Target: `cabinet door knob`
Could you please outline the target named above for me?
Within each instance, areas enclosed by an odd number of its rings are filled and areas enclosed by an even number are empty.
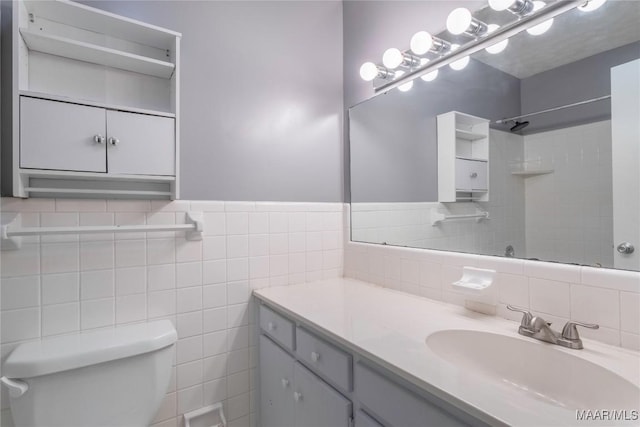
[[[119,144],[120,143],[119,139],[118,139],[114,137],[110,137],[109,140],[109,144],[113,146],[115,146]]]
[[[631,243],[627,242],[623,242],[617,246],[617,249],[618,253],[623,254],[632,254],[635,250],[634,246]]]
[[[474,172],[470,174],[470,177],[473,178],[477,178],[478,174],[475,172]]]
[[[284,377],[281,381],[282,385],[282,387],[286,389],[287,388],[289,384],[289,380],[285,378]]]
[[[104,144],[105,140],[105,137],[99,134],[95,134],[93,138],[94,142],[98,144]]]
[[[294,392],[294,394],[293,396],[295,401],[298,402],[302,400],[303,398],[302,394],[298,392]]]
[[[269,322],[267,326],[269,331],[274,331],[276,329],[276,325],[272,322]]]
[[[316,352],[312,352],[311,354],[311,358],[313,362],[318,362],[320,358],[320,354]]]

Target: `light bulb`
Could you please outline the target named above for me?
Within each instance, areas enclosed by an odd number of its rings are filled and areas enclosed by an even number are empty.
[[[390,48],[385,51],[383,55],[383,65],[390,69],[394,69],[400,66],[403,61],[403,57],[402,53],[399,49],[395,48]]]
[[[485,49],[488,53],[493,54],[497,54],[503,51],[507,46],[509,42],[509,39],[506,39],[493,45]],[[489,34],[493,32],[499,28],[499,26],[495,24],[489,24],[488,27],[488,32]]]
[[[379,73],[377,65],[371,62],[365,62],[360,68],[360,75],[363,80],[367,81],[371,81],[375,79],[378,75]]]
[[[412,36],[410,43],[410,47],[412,52],[418,55],[422,55],[427,53],[431,49],[433,45],[433,38],[429,32],[423,31],[419,31]]]
[[[472,14],[468,9],[464,8],[457,8],[452,11],[448,16],[446,23],[447,30],[454,35],[458,35],[464,33],[470,26],[472,22]]]
[[[406,92],[412,89],[413,85],[413,80],[410,81],[399,86],[398,85],[398,90],[402,92]],[[396,78],[400,78],[406,73],[403,71],[398,71],[396,74]]]
[[[514,4],[516,0],[489,0],[489,5],[493,10],[500,11],[506,10]]]
[[[439,71],[440,70],[436,70],[429,73],[425,74],[420,77],[423,81],[430,82],[436,79],[438,75]]]
[[[541,35],[548,31],[551,27],[553,23],[553,18],[550,19],[542,23],[527,29],[527,32],[531,35],[536,36]],[[537,0],[533,2],[534,7],[533,8],[533,13],[545,7],[546,3]]]
[[[590,12],[595,10],[601,7],[607,0],[589,0],[585,2],[585,3],[578,7],[578,9],[584,12]]]
[[[440,70],[435,70],[429,73],[421,75],[420,77],[423,81],[428,82],[430,82],[436,79],[438,75],[439,71]],[[429,59],[423,58],[421,61],[420,66],[423,67],[429,62]]]
[[[470,60],[469,56],[465,56],[464,58],[460,59],[449,64],[450,68],[454,70],[459,71],[463,69],[468,65]]]

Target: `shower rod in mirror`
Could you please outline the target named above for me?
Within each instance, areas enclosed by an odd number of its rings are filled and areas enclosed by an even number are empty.
[[[382,59],[382,65],[371,62],[364,63],[360,69],[360,75],[363,80],[373,82],[375,94],[383,93],[395,88],[405,92],[411,89],[415,78],[420,77],[427,82],[437,78],[438,68],[448,65],[455,70],[463,70],[469,62],[469,56],[483,49],[492,54],[500,53],[508,46],[509,38],[525,30],[532,36],[542,35],[552,26],[554,17],[577,7],[584,12],[594,11],[604,4],[607,0],[578,0],[556,1],[549,4],[538,0],[489,0],[489,7],[496,12],[508,11],[519,17],[516,21],[501,27],[495,24],[488,24],[475,18],[467,8],[457,8],[450,13],[447,20],[447,31],[454,36],[461,36],[474,39],[469,42],[461,44],[453,43],[420,30],[412,37],[409,49],[402,51],[396,48],[386,49]]]

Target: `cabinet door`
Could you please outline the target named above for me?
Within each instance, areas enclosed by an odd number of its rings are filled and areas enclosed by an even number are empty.
[[[105,110],[101,108],[91,107],[27,97],[20,97],[20,167],[25,168],[94,172],[106,172],[106,151],[104,139],[106,133],[105,124]]]
[[[461,159],[456,159],[456,189],[463,190],[487,190],[487,162],[485,161]]]
[[[357,414],[355,418],[355,427],[384,427],[364,412],[361,409]]]
[[[471,180],[471,189],[476,190],[487,190],[488,186],[487,185],[487,162],[481,161],[472,161],[470,174]]]
[[[294,377],[294,361],[286,352],[281,349],[268,338],[263,335],[260,338],[260,413],[261,427],[294,427],[294,406],[295,402],[293,397]]]
[[[108,172],[116,174],[162,175],[175,176],[175,120],[171,118],[108,110],[107,115],[108,157]]]
[[[458,190],[471,190],[471,179],[472,169],[471,165],[473,162],[469,160],[461,159],[456,159],[455,164],[455,188]]]
[[[295,411],[295,427],[348,427],[352,412],[352,403],[323,381],[301,365],[300,363],[296,362],[294,375],[295,381],[294,389]]]

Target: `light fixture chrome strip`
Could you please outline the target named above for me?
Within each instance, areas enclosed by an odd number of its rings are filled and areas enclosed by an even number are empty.
[[[412,80],[472,54],[501,41],[509,38],[527,29],[564,13],[585,3],[585,0],[560,0],[549,4],[538,12],[524,17],[510,24],[504,26],[496,30],[490,34],[480,39],[473,41],[462,46],[454,52],[443,57],[431,60],[426,67],[421,68],[409,71],[400,78],[380,85],[374,89],[374,96],[387,92]]]
[[[502,124],[518,119],[526,118],[542,114],[556,111],[574,107],[608,99],[610,99],[612,95],[607,95],[595,98],[583,101],[573,103],[535,112],[503,119],[497,120],[493,123],[498,124]]]

